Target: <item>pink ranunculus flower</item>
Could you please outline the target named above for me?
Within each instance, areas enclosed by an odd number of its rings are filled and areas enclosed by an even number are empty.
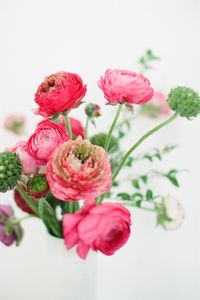
[[[101,205],[83,208],[78,212],[73,214],[65,214],[63,217],[63,235],[65,244],[68,250],[77,245],[76,249],[77,253],[81,258],[85,259],[90,249],[104,253],[106,255],[112,255],[120,248],[126,243],[129,238],[130,234],[130,228],[131,222],[130,213],[125,207],[120,204],[108,203],[99,204]]]
[[[17,143],[13,147],[7,148],[6,151],[13,152],[17,153],[19,156],[22,163],[23,169],[23,173],[25,174],[29,174],[35,172],[38,167],[38,164],[35,159],[31,156],[29,154],[27,150],[27,144],[25,141],[21,141]]]
[[[84,137],[84,128],[79,120],[78,120],[74,118],[70,117],[69,119],[70,121],[72,132],[77,138],[80,135],[83,139]]]
[[[80,104],[82,99],[86,93],[86,85],[84,85],[82,80],[79,75],[62,71],[51,75],[45,78],[45,79],[40,85],[35,95],[35,101],[40,107],[36,109],[35,113],[47,118],[52,116],[58,113],[62,113],[76,107]]]
[[[99,87],[103,90],[104,96],[108,101],[108,105],[109,104],[115,105],[119,103],[124,103],[128,106],[134,104],[143,104],[148,102],[152,97],[154,93],[153,89],[150,85],[149,80],[142,75],[131,71],[115,69],[113,70],[108,69],[105,73],[105,75],[101,77],[98,83]]]
[[[44,165],[47,163],[51,156],[54,150],[61,144],[69,139],[69,137],[63,124],[61,123],[53,123],[47,119],[45,120],[40,122],[37,126],[37,127],[35,131],[30,137],[27,142],[27,150],[31,157],[37,161],[38,165]]]
[[[22,134],[24,130],[25,124],[26,119],[25,116],[21,115],[16,115],[15,114],[7,116],[4,122],[4,127],[9,130],[16,134]]]
[[[164,115],[169,115],[171,112],[171,110],[168,104],[166,95],[162,92],[160,91],[156,91],[154,94],[153,98],[152,99],[151,104],[156,106],[158,109],[157,114],[161,116]]]
[[[46,171],[46,175],[50,188],[50,189],[54,196],[61,200],[68,201],[77,201],[82,199],[87,200],[98,196],[107,192],[112,187],[112,181],[111,166],[106,151],[101,147],[92,144],[87,140],[83,140],[80,136],[75,140],[69,140],[56,149],[47,165]]]

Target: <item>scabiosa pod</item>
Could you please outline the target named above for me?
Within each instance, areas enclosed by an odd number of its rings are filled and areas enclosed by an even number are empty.
[[[19,180],[22,173],[22,165],[21,161],[19,157],[16,153],[8,152],[4,152],[0,153],[0,192],[5,192],[14,188]]]
[[[101,147],[92,144],[87,140],[83,140],[80,136],[75,140],[70,140],[62,144],[56,149],[47,165],[46,175],[52,194],[58,199],[66,201],[77,201],[83,199],[85,200],[93,198],[105,193],[111,188],[112,184],[111,166],[106,151]]]
[[[191,88],[178,86],[178,87],[171,89],[171,90],[168,96],[168,102],[171,109],[181,116],[189,119],[193,117],[196,117],[200,112],[200,98],[197,92],[196,92],[192,89]]]
[[[38,104],[39,108],[35,110],[35,113],[47,118],[53,117],[56,114],[64,113],[72,109],[77,107],[81,102],[86,93],[86,85],[84,85],[82,80],[79,75],[72,73],[61,71],[46,77],[44,81],[40,85],[35,95],[35,102]]]

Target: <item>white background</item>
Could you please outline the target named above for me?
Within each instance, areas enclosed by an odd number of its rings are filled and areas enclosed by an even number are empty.
[[[96,84],[99,77],[107,68],[120,68],[138,70],[137,59],[147,48],[151,48],[163,59],[156,65],[156,69],[147,74],[155,88],[167,92],[172,86],[179,85],[191,86],[200,93],[199,78],[200,62],[199,58],[200,48],[199,38],[200,20],[200,0],[194,0],[139,0],[104,0],[98,1],[36,0],[28,1],[0,0],[0,98],[1,109],[0,118],[1,124],[8,113],[25,113],[28,118],[28,132],[33,131],[33,126],[39,119],[30,112],[35,106],[33,99],[37,87],[45,75],[61,70],[77,72],[88,85],[87,101],[94,101],[104,106],[105,102]],[[160,180],[158,185],[151,183],[160,191],[172,194],[181,200],[185,207],[186,217],[184,225],[177,232],[167,232],[155,227],[155,217],[146,212],[133,210],[133,222],[132,237],[125,247],[112,257],[98,255],[97,292],[97,300],[150,300],[189,300],[196,300],[200,298],[200,222],[199,213],[200,209],[199,188],[199,134],[200,122],[196,119],[191,122],[179,119],[147,141],[138,151],[146,150],[153,146],[161,146],[169,143],[182,145],[175,152],[168,156],[158,168],[165,170],[175,167],[191,171],[180,176],[181,189],[172,188],[166,181]],[[22,276],[18,267],[21,265],[21,270],[25,270],[24,264],[42,247],[42,237],[46,235],[41,225],[28,220],[24,225],[26,234],[23,242],[21,255],[16,262],[11,251],[15,251],[14,247],[8,249],[0,245],[0,296],[1,300],[26,299],[14,296]],[[126,148],[145,131],[157,123],[144,118],[134,123]],[[0,136],[0,150],[15,143],[16,139],[12,134],[8,134],[1,126]],[[114,110],[106,106],[104,120],[98,120],[99,130],[108,128],[110,119],[113,115]],[[131,175],[135,176],[150,166],[147,162],[145,166],[135,165]],[[1,194],[0,202],[11,201],[11,194]],[[73,116],[81,116],[81,109],[73,112]],[[25,279],[31,282],[31,271]],[[7,295],[6,290],[11,282],[12,284]],[[86,293],[81,299],[89,299]],[[28,293],[24,283],[24,294]],[[49,273],[51,277],[53,273],[52,267]],[[44,267],[40,260],[40,269]],[[65,299],[71,300],[69,294]]]

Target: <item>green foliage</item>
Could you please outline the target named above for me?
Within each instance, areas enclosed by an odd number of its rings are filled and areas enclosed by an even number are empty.
[[[43,198],[40,200],[39,201],[38,210],[40,218],[42,219],[46,226],[49,232],[54,235],[58,237],[62,237],[62,228],[60,223],[57,219],[56,214],[54,210],[50,204]]]
[[[139,63],[142,67],[143,71],[150,69],[152,69],[152,65],[151,67],[152,62],[160,60],[160,58],[154,54],[152,50],[150,49],[149,48],[139,60]]]

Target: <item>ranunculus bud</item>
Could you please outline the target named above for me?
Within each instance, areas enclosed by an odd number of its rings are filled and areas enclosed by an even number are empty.
[[[27,184],[27,192],[30,196],[35,198],[38,199],[42,197],[46,196],[49,190],[49,186],[47,181],[46,178],[45,174],[37,174],[31,177],[30,178]]]
[[[4,152],[0,153],[0,192],[5,192],[14,188],[21,175],[22,171],[22,165],[21,161],[19,157],[16,153],[8,152]]]
[[[90,103],[86,106],[85,111],[86,115],[91,118],[95,118],[101,116],[100,110],[100,106],[96,104],[92,103]]]
[[[107,136],[107,134],[105,133],[99,133],[97,134],[93,136],[92,136],[90,140],[93,145],[97,145],[103,147],[104,147]],[[118,150],[119,146],[119,142],[118,142],[117,138],[116,138],[113,136],[111,136],[110,142],[108,150],[109,153],[112,153]]]
[[[188,118],[195,117],[200,113],[200,98],[197,92],[196,93],[193,89],[186,87],[178,87],[171,89],[171,90],[168,96],[168,102],[171,109],[177,113],[181,115],[180,116]]]
[[[0,240],[4,245],[9,246],[11,246],[16,240],[16,245],[20,245],[19,244],[23,236],[23,231],[19,223],[15,217],[13,211],[12,207],[9,205],[0,205]]]
[[[27,203],[26,202],[23,197],[17,189],[15,187],[13,196],[15,201],[15,202],[20,209],[25,212],[29,214],[34,214],[34,213]],[[27,193],[27,188],[25,184],[24,186],[24,184],[20,182],[19,185],[23,188],[26,193]]]

